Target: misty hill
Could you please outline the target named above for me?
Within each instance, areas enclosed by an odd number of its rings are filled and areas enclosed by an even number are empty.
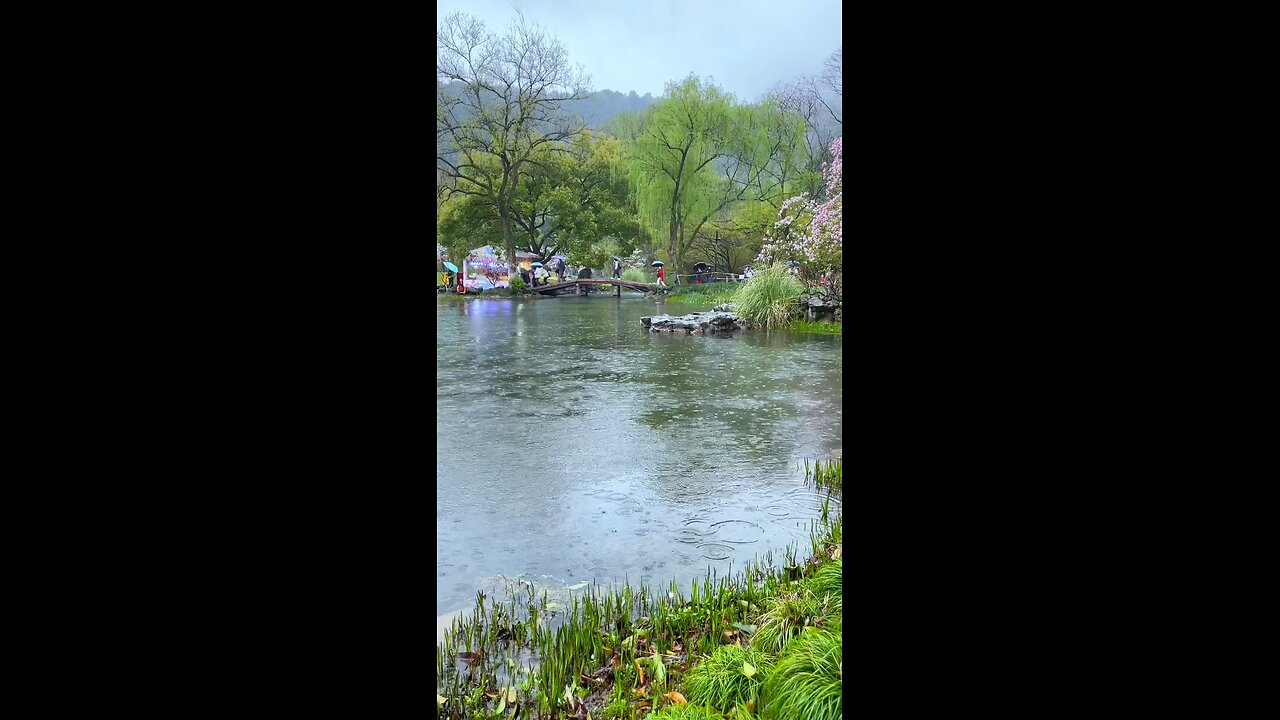
[[[609,121],[623,113],[639,113],[659,99],[646,92],[642,97],[633,91],[628,94],[605,89],[593,93],[589,98],[564,102],[564,109],[582,118],[590,129],[603,130]],[[458,92],[462,86],[459,82],[443,84],[438,83],[438,90],[446,94]]]

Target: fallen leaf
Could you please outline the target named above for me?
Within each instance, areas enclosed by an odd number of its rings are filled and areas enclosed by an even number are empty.
[[[644,697],[648,697],[647,690],[643,685],[632,690],[636,696]]]
[[[447,702],[447,698],[443,696],[438,694],[437,697],[438,705],[441,705]]]
[[[566,587],[569,590],[576,590],[581,589],[587,587],[588,582],[582,582],[571,586]]]
[[[638,660],[635,663],[639,676],[639,680],[640,686],[643,686],[645,682],[645,676],[644,671]]]
[[[686,704],[687,702],[686,698],[679,692],[673,691],[662,695],[678,705]]]
[[[757,669],[748,662],[744,660],[743,667],[743,672],[748,678],[753,677],[757,673]]]
[[[734,626],[743,632],[748,634],[753,633],[758,629],[756,625],[751,625],[740,623],[735,623]]]
[[[506,697],[504,696],[498,705],[495,712],[498,714],[502,714],[506,707]]]
[[[568,704],[571,710],[576,709],[576,698],[573,696],[570,685],[565,685],[565,697]]]

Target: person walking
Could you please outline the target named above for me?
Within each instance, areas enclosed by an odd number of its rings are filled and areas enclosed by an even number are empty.
[[[621,273],[622,261],[617,257],[615,256],[612,258],[613,262],[613,279],[621,279]]]
[[[657,283],[660,288],[666,288],[667,286],[665,282],[665,266],[659,266],[657,270],[657,275],[658,283]]]

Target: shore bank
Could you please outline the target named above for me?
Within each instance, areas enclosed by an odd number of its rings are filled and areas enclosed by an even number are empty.
[[[788,547],[777,560],[770,552],[739,573],[724,578],[712,573],[685,593],[673,583],[667,588],[590,586],[585,583],[567,589],[577,592],[561,605],[527,587],[502,600],[479,594],[472,612],[455,614],[437,650],[437,704],[439,717],[456,719],[501,715],[519,705],[521,718],[614,718],[719,717],[735,711],[738,718],[839,718],[842,677],[838,662],[842,636],[842,518],[828,514],[829,494],[802,558],[800,549]],[[834,494],[841,491],[841,461],[806,465],[806,480]]]

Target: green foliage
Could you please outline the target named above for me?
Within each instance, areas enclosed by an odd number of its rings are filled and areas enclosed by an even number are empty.
[[[640,115],[620,115],[611,126],[626,148],[627,167],[642,222],[665,246],[665,257],[676,268],[683,268],[685,257],[702,226],[745,199],[779,193],[786,183],[780,184],[769,176],[797,164],[789,155],[803,152],[803,122],[769,104],[739,105],[719,87],[692,75],[681,81],[668,83],[663,98]]]
[[[513,293],[519,293],[526,290],[526,284],[522,278],[517,276],[510,280],[510,288]]]
[[[650,274],[639,268],[628,268],[622,271],[622,279],[636,282],[652,284],[656,282],[656,274]]]
[[[668,298],[668,302],[714,305],[733,302],[744,284],[723,282],[699,285],[683,286],[672,290]]]
[[[788,326],[798,313],[798,301],[804,287],[790,274],[785,266],[779,264],[768,267],[747,282],[737,294],[735,301],[735,313],[740,317],[768,329]]]
[[[818,597],[831,596],[838,598],[842,598],[842,559],[837,559],[836,561],[827,563],[818,570],[813,577],[806,581],[810,591]]]
[[[806,459],[804,465],[806,481],[812,479],[817,487],[832,489],[840,489],[842,485],[842,461],[834,460],[825,462],[818,460],[811,467]]]
[[[791,329],[795,331],[816,334],[842,334],[843,324],[838,322],[812,321],[803,318],[792,324]]]
[[[773,664],[772,658],[756,649],[732,645],[717,647],[710,656],[703,659],[692,667],[685,676],[686,696],[690,703],[704,703],[728,712],[738,705],[755,701],[758,697],[763,681]]]
[[[650,720],[723,720],[723,713],[708,707],[690,704],[670,705],[646,717]]]
[[[841,598],[830,596],[818,596],[806,588],[782,592],[768,602],[768,609],[762,618],[757,632],[752,636],[752,647],[775,654],[785,648],[790,641],[801,634],[806,628],[824,624],[840,612]]]
[[[620,698],[608,704],[602,711],[604,718],[611,720],[619,720],[632,717],[633,713],[630,705],[626,699]]]
[[[842,638],[841,633],[809,628],[786,649],[767,678],[764,689],[762,715],[767,720],[791,720],[804,717],[809,720],[837,720],[842,717]]]

